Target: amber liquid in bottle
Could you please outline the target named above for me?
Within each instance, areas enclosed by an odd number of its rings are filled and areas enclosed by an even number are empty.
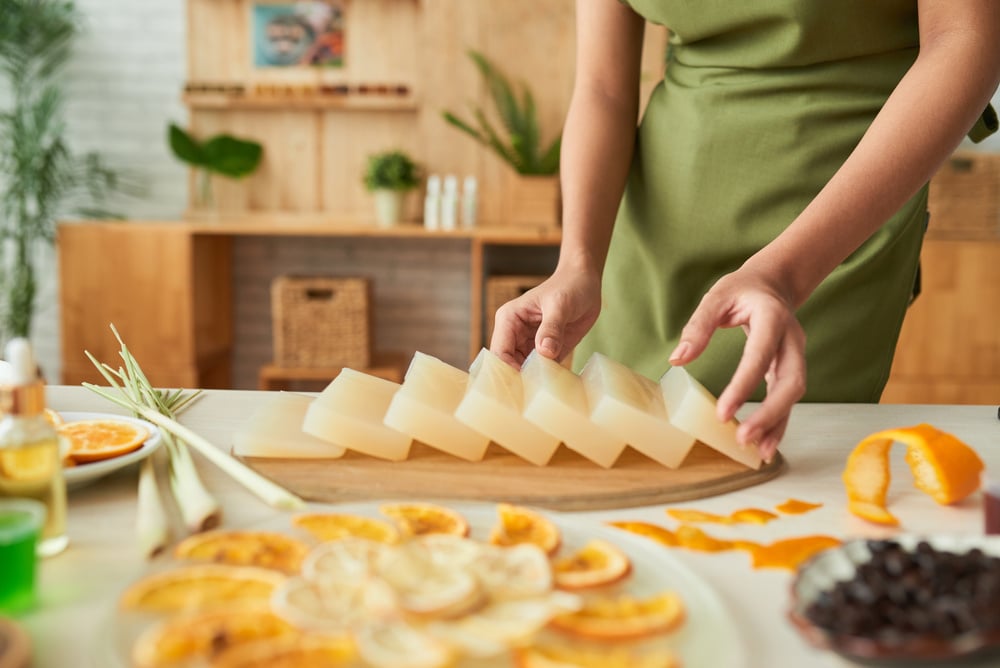
[[[60,552],[67,546],[66,525],[66,488],[62,470],[60,440],[55,429],[39,414],[26,416],[6,415],[0,422],[0,497],[30,498],[42,502],[46,508],[46,518],[37,550],[39,556],[50,556]]]

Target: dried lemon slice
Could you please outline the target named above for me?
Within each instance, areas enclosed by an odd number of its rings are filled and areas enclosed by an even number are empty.
[[[527,543],[508,548],[496,548],[484,551],[481,557],[472,565],[472,569],[492,599],[503,600],[538,596],[551,592],[553,581],[552,569],[548,557],[542,549],[532,544]]]
[[[554,523],[539,513],[524,507],[501,503],[497,505],[498,522],[491,531],[490,542],[500,546],[509,546],[526,543],[537,545],[549,555],[555,554],[561,544],[561,533]]]
[[[286,580],[285,576],[273,570],[253,567],[213,564],[188,566],[148,576],[138,581],[125,590],[120,599],[120,606],[124,609],[152,612],[190,612],[229,607],[238,607],[242,609],[254,609],[265,608],[274,590]]]
[[[394,589],[402,610],[415,615],[442,618],[448,618],[464,614],[480,606],[485,601],[485,593],[477,578],[467,569],[455,568],[449,564],[436,562],[431,553],[422,546],[415,546],[409,549],[405,546],[385,555],[376,568],[378,575]]]
[[[236,565],[247,565],[274,569],[293,574],[299,572],[303,560],[310,548],[304,543],[281,533],[256,531],[226,531],[220,530],[195,534],[181,541],[174,550],[174,556],[179,559],[201,560]]]
[[[267,610],[227,610],[175,617],[149,628],[140,635],[133,647],[133,661],[136,668],[164,668],[196,661],[208,661],[230,647],[258,640],[293,636],[298,634],[291,625]]]
[[[357,655],[351,639],[325,636],[304,636],[306,637],[264,641],[238,645],[222,652],[211,664],[213,668],[334,668],[340,666],[356,666],[355,660]]]
[[[555,616],[550,624],[554,629],[579,637],[598,640],[616,641],[643,638],[672,631],[684,621],[685,611],[681,599],[673,592],[665,592],[649,598],[637,599],[630,596],[590,598],[579,611]]]
[[[427,551],[427,558],[436,564],[461,569],[470,567],[483,553],[486,548],[483,544],[471,539],[451,534],[443,534],[435,533],[416,537],[409,545],[412,550],[421,547]]]
[[[77,463],[86,463],[116,457],[133,451],[139,448],[149,436],[149,430],[141,425],[122,420],[106,419],[94,419],[69,422],[63,424],[57,428],[58,433],[68,439],[70,445],[65,456]]]
[[[394,621],[381,624],[368,625],[355,634],[354,638],[359,655],[368,664],[377,668],[443,668],[452,664],[455,658],[454,650],[447,644],[439,640],[432,635],[401,621]]]
[[[307,579],[320,580],[327,578],[362,577],[373,573],[377,562],[392,548],[385,544],[361,538],[350,537],[320,545],[312,550],[303,561],[302,572]]]
[[[391,503],[380,506],[380,512],[395,521],[404,535],[413,536],[436,533],[451,534],[461,536],[467,536],[471,530],[467,521],[460,513],[443,506],[429,503]]]
[[[557,560],[553,565],[554,578],[556,586],[563,589],[576,590],[605,586],[622,581],[631,571],[631,562],[627,555],[614,545],[604,540],[594,539],[571,556]]]
[[[389,585],[376,578],[357,578],[347,577],[337,580],[329,579],[319,582],[296,577],[289,579],[275,590],[272,600],[273,610],[283,618],[303,629],[336,634],[345,633],[369,623],[373,620],[394,616],[398,608],[395,594]]]
[[[292,519],[293,526],[303,529],[322,541],[337,540],[348,537],[355,537],[383,543],[392,544],[399,541],[399,531],[392,525],[382,520],[356,515],[332,513],[312,513],[296,515]]]

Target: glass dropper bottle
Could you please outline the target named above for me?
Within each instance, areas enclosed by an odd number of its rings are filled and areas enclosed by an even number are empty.
[[[44,503],[47,513],[37,550],[39,556],[51,556],[62,551],[69,544],[66,532],[66,488],[62,467],[61,438],[45,416],[45,386],[38,374],[37,365],[29,342],[23,338],[14,338],[6,345],[5,354],[7,362],[5,377],[0,378],[0,497],[34,499]]]

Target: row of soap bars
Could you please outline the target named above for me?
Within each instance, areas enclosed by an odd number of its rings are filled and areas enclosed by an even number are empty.
[[[603,468],[612,467],[627,445],[668,468],[678,468],[698,440],[752,469],[760,468],[761,460],[755,448],[740,446],[735,437],[737,421],[719,422],[715,415],[716,399],[681,367],[673,367],[656,382],[603,355],[594,353],[579,375],[549,359],[532,352],[519,372],[484,348],[467,372],[421,352],[415,354],[401,384],[346,368],[316,397],[285,393],[277,396],[236,433],[234,451],[243,456],[296,457],[337,457],[346,449],[393,461],[407,460],[414,439],[464,460],[481,461],[491,441],[539,467],[548,464],[560,443]],[[298,438],[288,439],[288,429],[298,432]]]

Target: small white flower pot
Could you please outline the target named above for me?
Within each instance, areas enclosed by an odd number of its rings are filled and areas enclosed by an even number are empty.
[[[376,222],[381,226],[393,226],[399,224],[402,219],[404,192],[400,191],[385,189],[380,189],[373,192],[374,198]]]

